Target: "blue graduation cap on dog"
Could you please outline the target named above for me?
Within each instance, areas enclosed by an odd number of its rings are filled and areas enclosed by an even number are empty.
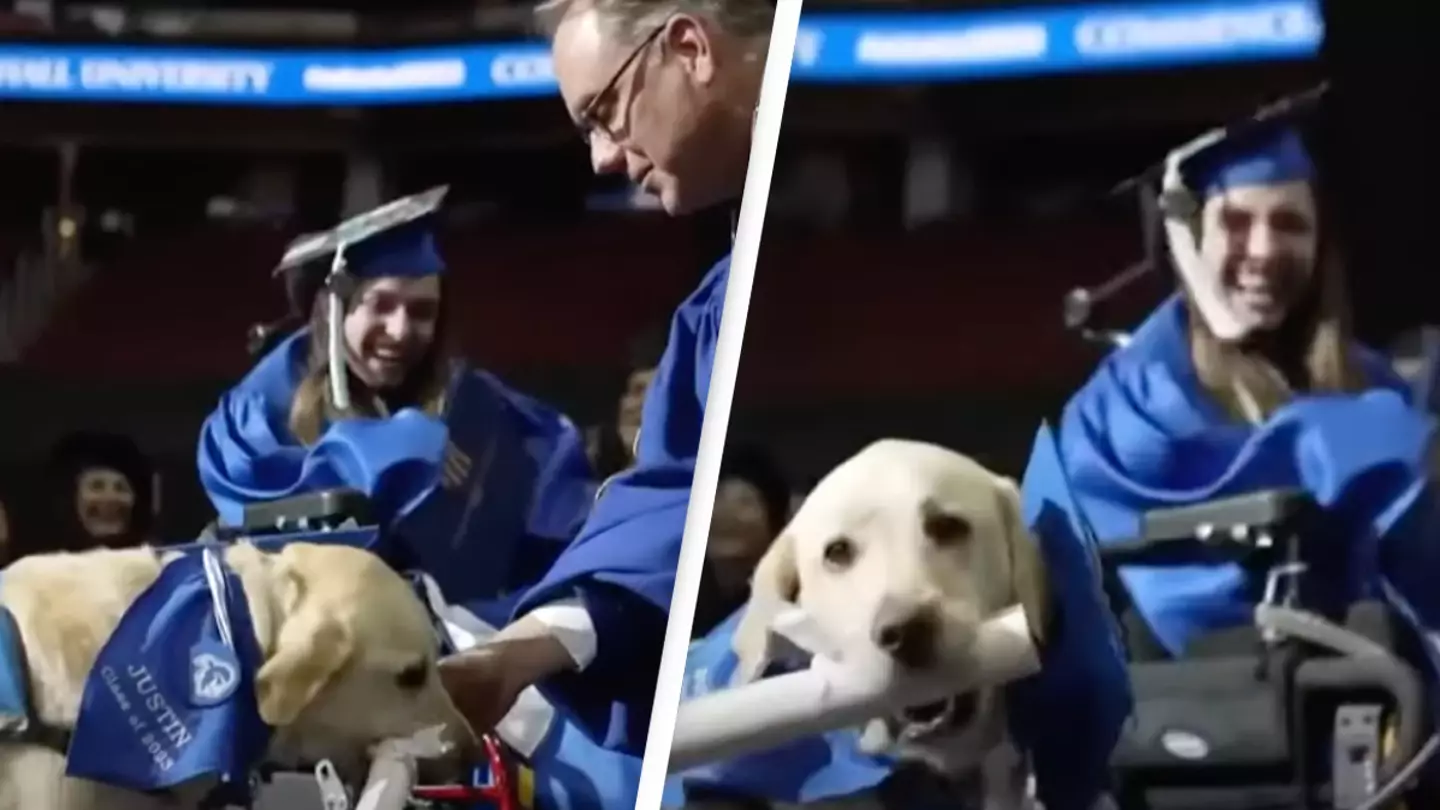
[[[387,277],[419,278],[444,273],[445,266],[436,246],[433,228],[435,216],[450,187],[441,185],[415,195],[404,197],[348,219],[329,231],[304,235],[290,243],[274,273],[289,276],[296,282],[291,285],[292,308],[305,313],[322,288],[327,295],[327,318],[331,396],[336,407],[343,410],[350,406],[342,329],[346,302],[359,280]]]

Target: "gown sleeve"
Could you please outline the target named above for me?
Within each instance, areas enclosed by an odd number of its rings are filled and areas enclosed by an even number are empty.
[[[635,753],[643,752],[682,538],[728,276],[728,258],[715,266],[673,317],[669,340],[644,405],[636,464],[606,482],[584,527],[544,578],[519,601],[517,616],[551,602],[580,597],[596,631],[596,657],[582,673],[567,673],[543,683],[541,688],[596,740],[608,748]]]

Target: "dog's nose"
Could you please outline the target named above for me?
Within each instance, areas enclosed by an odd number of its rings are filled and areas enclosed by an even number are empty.
[[[933,606],[890,600],[886,600],[877,611],[871,635],[875,644],[902,665],[909,668],[925,668],[933,665],[937,657],[940,623],[938,612]]]

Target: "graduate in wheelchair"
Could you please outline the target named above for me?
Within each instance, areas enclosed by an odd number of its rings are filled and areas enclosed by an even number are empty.
[[[1124,808],[1369,808],[1397,806],[1434,750],[1430,693],[1438,660],[1429,629],[1440,619],[1434,576],[1440,569],[1432,447],[1435,423],[1387,360],[1352,339],[1334,226],[1325,216],[1316,170],[1293,116],[1273,115],[1206,135],[1172,153],[1164,164],[1159,199],[1164,241],[1182,286],[1112,352],[1065,408],[1058,424],[1041,429],[1024,485],[1037,510],[1036,531],[1098,541],[1128,650],[1135,710],[1114,753],[1115,797]]]
[[[219,515],[216,537],[256,536],[271,544],[314,539],[363,545],[415,579],[449,653],[485,645],[518,619],[567,627],[574,622],[572,605],[536,600],[533,588],[543,582],[588,516],[597,491],[580,433],[564,414],[447,355],[447,331],[463,311],[444,294],[444,263],[434,244],[433,223],[447,189],[443,187],[396,201],[351,219],[333,231],[296,239],[280,264],[291,305],[291,319],[255,331],[266,353],[247,377],[225,394],[202,428],[197,456],[201,480]],[[415,798],[461,805],[478,798],[543,808],[630,806],[638,776],[639,758],[602,747],[605,732],[583,727],[575,718],[596,711],[571,700],[563,708],[533,685],[542,675],[521,671],[512,677],[512,706],[486,741],[491,772],[476,779],[496,789],[474,793],[459,785],[418,790]]]

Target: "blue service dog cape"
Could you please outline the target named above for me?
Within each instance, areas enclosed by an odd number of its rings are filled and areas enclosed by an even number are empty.
[[[1131,696],[1122,646],[1101,585],[1100,570],[1092,541],[1054,524],[1057,512],[1030,498],[1026,492],[1026,520],[1034,532],[1047,565],[1057,621],[1049,629],[1041,655],[1042,671],[1005,688],[1012,736],[1032,756],[1039,798],[1049,810],[1088,810],[1108,786],[1108,757],[1131,710]],[[848,730],[805,739],[765,752],[701,767],[671,778],[666,799],[667,806],[682,805],[685,787],[706,787],[776,801],[806,803],[855,793],[877,787],[892,774],[892,762],[859,753],[857,731]],[[738,613],[690,647],[682,700],[727,687],[738,663],[730,644],[739,619]],[[1038,445],[1030,464],[1031,474],[1044,475],[1059,467],[1053,443]]]
[[[1073,522],[1086,526],[1101,543],[1135,536],[1143,512],[1158,507],[1193,503],[1270,488],[1304,488],[1326,509],[1329,532],[1307,544],[1307,584],[1322,602],[1317,609],[1338,612],[1353,601],[1391,589],[1402,607],[1427,626],[1440,619],[1440,600],[1431,578],[1440,572],[1440,554],[1426,459],[1434,432],[1434,420],[1409,404],[1410,391],[1383,359],[1357,346],[1356,356],[1373,387],[1359,395],[1306,397],[1288,405],[1257,428],[1230,420],[1200,387],[1188,349],[1186,311],[1178,296],[1163,304],[1139,329],[1128,346],[1112,354],[1065,408],[1057,435],[1074,504]],[[1119,573],[1133,603],[1164,647],[1178,656],[1197,635],[1251,622],[1257,584],[1236,564],[1155,567],[1126,565]],[[1025,484],[1037,496],[1054,500],[1055,481],[1036,477]]]
[[[669,341],[645,401],[635,465],[607,481],[584,528],[544,578],[517,603],[516,617],[542,605],[580,595],[597,631],[597,656],[584,673],[553,677],[539,686],[593,740],[608,749],[639,756],[643,753],[681,543],[729,271],[729,256],[713,267],[673,317]],[[627,809],[633,805],[635,785],[624,804]]]
[[[200,777],[215,776],[228,783],[248,787],[251,770],[262,761],[271,733],[259,715],[254,679],[262,658],[239,577],[225,567],[215,549],[196,549],[166,565],[155,583],[132,605],[102,649],[87,681],[67,761],[67,775],[140,791],[164,790]]]
[[[201,481],[225,524],[239,524],[246,505],[337,487],[355,488],[367,496],[384,530],[378,552],[398,569],[420,568],[436,578],[449,601],[470,605],[493,622],[505,622],[520,592],[540,579],[582,524],[594,497],[595,485],[580,433],[563,414],[512,390],[490,375],[460,368],[453,376],[443,420],[409,408],[387,419],[345,419],[332,423],[313,447],[300,446],[287,428],[291,399],[302,376],[309,332],[303,329],[277,346],[222,400],[203,425],[197,455]]]
[[[25,661],[23,642],[18,627],[9,611],[0,604],[0,739],[14,738],[30,731],[32,722],[29,677]],[[0,569],[0,580],[4,575],[4,569]]]

